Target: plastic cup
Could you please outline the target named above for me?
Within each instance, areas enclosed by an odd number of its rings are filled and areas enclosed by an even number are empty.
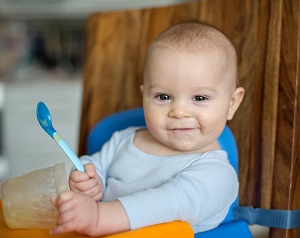
[[[55,207],[51,204],[50,199],[51,196],[56,196],[60,193],[69,189],[65,166],[64,164],[56,164],[55,166],[32,171],[32,172],[23,175],[6,181],[2,184],[1,188],[2,204],[4,217],[7,225],[10,228],[49,229],[56,226],[58,216],[58,212]]]

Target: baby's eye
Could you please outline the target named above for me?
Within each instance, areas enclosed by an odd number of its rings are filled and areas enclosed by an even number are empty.
[[[196,96],[191,100],[198,101],[204,101],[208,99],[204,96]]]
[[[165,94],[162,94],[158,95],[155,97],[161,101],[164,101],[172,99],[171,98],[169,95]]]

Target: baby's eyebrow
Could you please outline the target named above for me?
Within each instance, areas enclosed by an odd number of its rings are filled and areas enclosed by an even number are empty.
[[[196,90],[199,91],[197,90],[202,91],[207,91],[216,92],[217,90],[213,88],[209,87],[197,87]]]
[[[163,89],[165,88],[158,84],[153,84],[149,86],[149,90],[159,89]]]
[[[149,87],[149,88],[153,88],[160,87],[160,85],[156,83],[155,84],[151,84]]]

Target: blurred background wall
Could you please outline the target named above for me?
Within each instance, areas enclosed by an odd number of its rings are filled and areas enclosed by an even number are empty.
[[[34,20],[26,18],[22,20],[1,19],[0,34],[0,140],[0,179],[18,176],[34,169],[45,167],[61,162],[69,162],[57,145],[42,130],[36,120],[35,111],[36,104],[40,101],[44,101],[48,106],[53,117],[54,125],[74,150],[77,151],[77,143],[81,94],[81,78],[83,66],[84,48],[84,20],[72,20],[46,19]]]

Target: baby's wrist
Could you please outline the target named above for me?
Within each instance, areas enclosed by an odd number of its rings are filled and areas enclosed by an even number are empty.
[[[100,218],[101,214],[101,203],[96,203],[97,208],[95,210],[95,217],[93,217],[90,221],[90,226],[88,230],[89,230],[87,234],[86,235],[94,237],[95,236],[101,236],[106,235],[105,229],[106,229],[104,222],[103,224],[103,219]]]

